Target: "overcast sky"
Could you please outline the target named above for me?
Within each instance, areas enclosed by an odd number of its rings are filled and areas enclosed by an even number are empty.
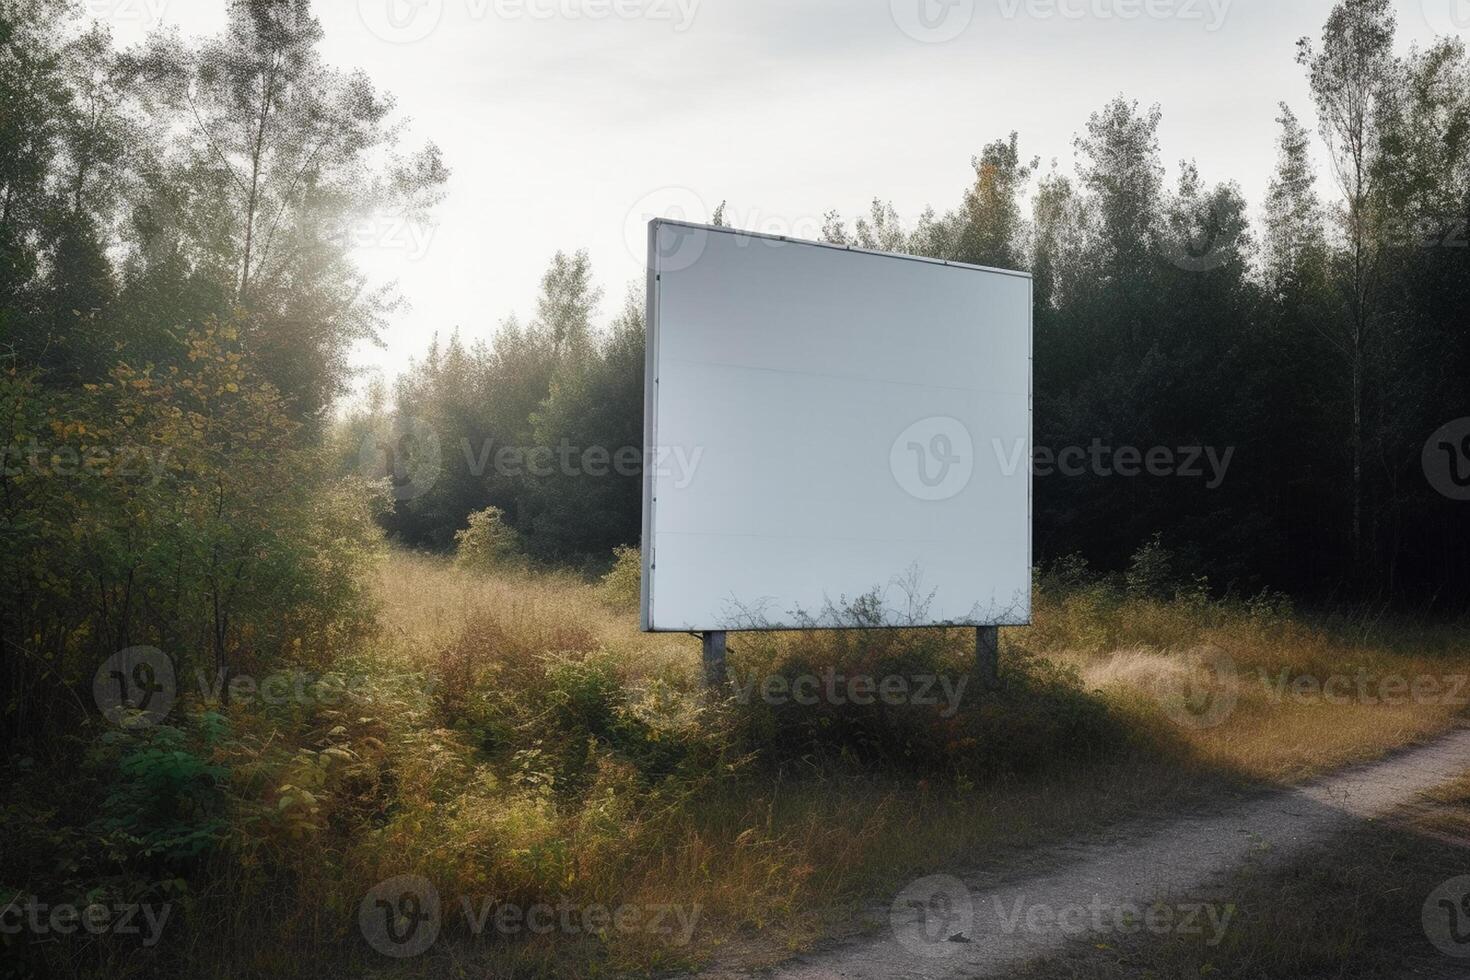
[[[642,270],[643,224],[656,212],[702,219],[723,199],[734,225],[814,238],[829,208],[851,217],[881,196],[910,221],[929,203],[942,211],[954,206],[973,175],[970,159],[987,142],[1019,130],[1023,153],[1074,171],[1072,140],[1091,113],[1116,94],[1163,106],[1162,146],[1173,175],[1180,159],[1195,159],[1206,181],[1234,180],[1257,207],[1275,162],[1276,104],[1285,99],[1305,120],[1312,117],[1302,69],[1293,62],[1297,37],[1319,35],[1331,0],[317,0],[329,62],[364,68],[412,120],[409,142],[437,141],[453,174],[434,227],[364,229],[361,263],[376,281],[396,279],[411,308],[396,315],[381,349],[361,349],[356,363],[392,376],[438,332],[487,337],[508,314],[530,315],[541,273],[556,249],[588,248],[611,315]],[[224,23],[225,0],[87,0],[127,44],[160,20],[191,34],[216,32]],[[1398,0],[1401,47],[1445,33],[1470,34],[1470,0]]]

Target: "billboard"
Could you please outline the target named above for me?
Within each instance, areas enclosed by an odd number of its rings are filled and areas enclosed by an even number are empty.
[[[1032,281],[1027,274],[659,219],[649,223],[641,626],[653,632],[840,627],[1025,625],[1030,619]]]

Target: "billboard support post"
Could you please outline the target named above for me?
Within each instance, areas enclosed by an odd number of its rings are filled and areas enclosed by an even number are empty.
[[[983,689],[992,691],[999,688],[998,658],[999,650],[998,626],[982,626],[976,628],[976,660],[979,677]]]
[[[707,631],[702,634],[702,649],[705,683],[712,688],[721,686],[727,678],[726,663],[726,631]]]

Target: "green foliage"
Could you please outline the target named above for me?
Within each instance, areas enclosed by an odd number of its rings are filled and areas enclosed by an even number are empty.
[[[102,736],[100,763],[113,774],[94,827],[122,855],[134,862],[158,864],[175,872],[182,871],[217,845],[225,830],[223,783],[227,774],[224,767],[211,764],[201,749],[190,745],[184,730],[164,724],[138,734],[108,733]]]
[[[1095,583],[1096,577],[1085,557],[1077,553],[1072,553],[1058,558],[1049,564],[1038,578],[1037,584],[1042,591],[1054,595],[1061,595],[1079,590]]]
[[[553,657],[546,665],[547,699],[557,715],[557,723],[590,735],[606,735],[616,710],[616,705],[622,694],[622,682],[615,661],[602,652],[579,657]]]
[[[621,545],[613,549],[614,561],[613,567],[602,577],[599,587],[599,596],[611,607],[627,610],[637,608],[640,601],[642,567],[641,550],[635,547]]]
[[[607,325],[595,322],[600,296],[585,252],[554,255],[530,323],[507,322],[490,343],[435,342],[390,391],[381,387],[329,434],[327,410],[347,386],[351,344],[375,336],[395,297],[362,289],[346,227],[370,214],[421,220],[448,176],[434,146],[402,153],[390,97],[321,59],[322,32],[305,0],[232,2],[226,32],[198,42],[162,31],[125,53],[66,0],[0,3],[0,513],[0,731],[6,743],[0,902],[25,889],[80,902],[162,895],[207,910],[168,954],[188,959],[200,936],[238,935],[256,973],[300,971],[299,949],[333,947],[368,884],[414,866],[442,882],[448,908],[462,894],[551,900],[578,889],[601,897],[659,862],[689,862],[706,879],[726,828],[698,822],[709,800],[759,787],[751,774],[924,776],[962,792],[1114,753],[1130,737],[1110,703],[1006,634],[1001,691],[967,688],[956,706],[712,699],[681,649],[632,661],[604,631],[529,598],[424,651],[431,676],[368,659],[379,624],[370,582],[386,528],[402,541],[458,552],[464,565],[503,568],[527,560],[616,564],[575,606],[631,609],[637,598],[644,357],[643,311],[635,291]],[[1319,49],[1303,48],[1317,119],[1281,110],[1280,156],[1257,249],[1241,193],[1187,165],[1166,181],[1159,110],[1117,97],[1085,121],[1076,173],[1038,172],[1015,135],[984,145],[960,203],[906,226],[881,198],[849,229],[831,214],[823,232],[833,242],[1034,271],[1037,446],[1234,449],[1222,482],[1087,474],[1038,479],[1034,513],[1043,562],[1038,594],[1050,613],[1023,642],[1040,650],[1171,649],[1207,624],[1267,634],[1283,629],[1292,606],[1275,587],[1467,596],[1467,515],[1425,483],[1420,453],[1428,432],[1469,413],[1464,312],[1470,305],[1470,250],[1452,245],[1470,205],[1470,68],[1462,41],[1447,38],[1398,56],[1387,0],[1345,0],[1332,11]],[[970,631],[839,631],[744,636],[730,655],[741,680],[843,674],[970,679]],[[166,651],[182,682],[171,715],[153,729],[108,731],[90,703],[93,672],[118,649],[147,643]],[[202,705],[189,686],[199,673],[301,674],[346,664],[369,681],[351,704]],[[423,421],[444,448],[445,467],[425,493],[400,501],[361,477],[360,445],[385,420]],[[803,852],[769,824],[736,829],[738,863],[779,879]],[[153,959],[44,960],[58,947],[35,944],[40,976],[155,971]],[[1319,195],[1309,161],[1320,129],[1344,195]],[[835,612],[846,626],[884,623],[882,597],[862,596]],[[1251,601],[1210,602],[1206,576]],[[1432,246],[1405,234],[1428,224],[1442,231]]]
[[[522,559],[522,552],[519,535],[504,523],[504,513],[498,508],[490,507],[468,515],[468,526],[455,534],[456,551],[455,562],[462,567],[486,570],[514,566]]]
[[[1470,251],[1448,242],[1470,212],[1469,60],[1456,39],[1397,55],[1391,6],[1380,0],[1346,0],[1330,14],[1320,46],[1302,47],[1318,119],[1306,120],[1281,106],[1279,156],[1258,229],[1240,189],[1190,162],[1166,169],[1162,109],[1118,96],[1088,117],[1076,143],[1076,171],[1040,170],[1016,134],[984,144],[961,202],[946,213],[928,210],[907,226],[881,197],[851,225],[829,212],[822,237],[837,244],[1031,269],[1035,293],[1036,448],[1096,455],[1097,465],[1037,477],[1033,513],[1040,558],[1076,552],[1099,570],[1123,572],[1142,539],[1168,527],[1174,566],[1139,588],[1176,588],[1201,598],[1205,580],[1237,595],[1284,588],[1301,595],[1389,594],[1458,602],[1467,585],[1464,518],[1423,479],[1424,437],[1470,410],[1460,379],[1470,372],[1470,350],[1458,325],[1470,296]],[[551,261],[531,325],[510,325],[487,346],[435,345],[379,413],[428,419],[446,445],[467,445],[483,466],[451,466],[425,497],[396,506],[389,530],[411,544],[445,548],[468,512],[500,507],[532,557],[587,566],[640,531],[638,479],[629,473],[590,475],[578,454],[594,446],[605,461],[622,448],[641,449],[642,323],[636,296],[605,331],[590,323],[597,295],[585,257],[560,254]],[[1338,207],[1311,169],[1318,129],[1326,137],[1335,175],[1354,189]],[[547,470],[506,472],[492,464],[495,451],[507,447],[543,453]],[[1413,229],[1441,230],[1427,245]]]
[[[9,690],[14,694],[50,688],[53,700],[33,705],[59,717],[76,701],[55,687],[88,684],[97,666],[123,646],[153,644],[175,658],[182,673],[257,667],[309,643],[306,653],[323,659],[352,644],[374,625],[361,571],[380,549],[374,491],[360,480],[332,480],[320,452],[305,440],[274,388],[261,381],[233,323],[211,324],[188,338],[184,364],[157,370],[118,364],[106,381],[71,391],[43,386],[38,378],[13,371],[0,377],[0,424],[24,459],[0,476],[0,543],[13,558],[3,569]],[[22,734],[40,738],[50,718],[32,715]],[[5,701],[6,723],[19,726],[21,706],[13,697]]]
[[[1175,585],[1174,556],[1162,543],[1162,532],[1157,532],[1140,547],[1131,558],[1126,578],[1127,593],[1130,598],[1141,599],[1164,599],[1169,597]]]
[[[1084,689],[1076,673],[1007,645],[1002,654],[1002,689],[985,692],[973,672],[974,631],[886,630],[742,635],[743,643],[732,657],[737,709],[751,746],[767,762],[783,766],[795,763],[886,768],[969,786],[1047,769],[1059,759],[1095,760],[1126,745],[1125,726],[1100,697]],[[853,698],[848,683],[853,677],[904,679],[912,699]],[[764,684],[779,692],[793,692],[800,680],[819,693],[812,704],[784,694],[772,698],[761,693]]]

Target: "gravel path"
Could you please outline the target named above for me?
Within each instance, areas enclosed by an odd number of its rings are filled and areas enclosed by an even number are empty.
[[[966,978],[994,976],[1080,937],[1098,943],[1126,927],[1136,930],[1199,929],[1209,938],[1228,925],[1228,904],[1197,904],[1199,894],[1254,856],[1278,862],[1354,820],[1379,816],[1470,769],[1470,728],[1369,765],[1353,768],[1299,788],[1232,805],[1218,814],[1191,816],[1109,842],[1063,849],[1053,871],[1006,880],[993,875],[935,876],[912,883],[879,918],[893,923],[879,934],[794,960],[772,971],[755,974],[710,973],[707,978],[759,976],[790,980],[900,980],[904,978]],[[1173,897],[1191,895],[1193,902]]]

